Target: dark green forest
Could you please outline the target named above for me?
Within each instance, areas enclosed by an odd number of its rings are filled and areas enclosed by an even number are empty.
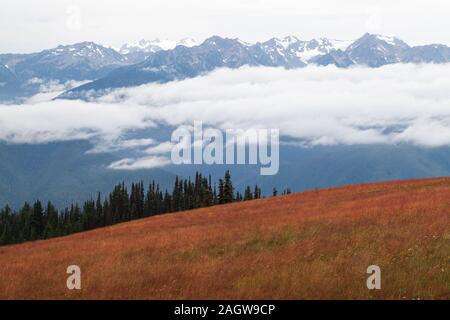
[[[75,233],[160,214],[171,213],[216,205],[263,198],[261,189],[257,184],[253,187],[247,186],[243,193],[234,190],[230,172],[226,171],[223,178],[212,185],[211,176],[206,177],[197,172],[194,180],[176,178],[172,190],[161,190],[158,183],[154,181],[145,188],[143,182],[132,183],[130,188],[123,183],[116,185],[109,195],[103,198],[100,192],[96,198],[85,201],[81,206],[76,202],[63,210],[59,210],[49,201],[46,205],[37,200],[33,204],[25,203],[19,211],[13,211],[8,205],[0,211],[0,245],[12,244],[67,235]],[[279,192],[274,188],[271,196],[276,196]],[[285,189],[282,194],[288,194],[291,190]]]

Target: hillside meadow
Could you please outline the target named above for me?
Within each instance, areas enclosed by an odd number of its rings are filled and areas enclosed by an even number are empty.
[[[450,178],[424,180],[400,181],[326,189],[157,216],[64,237],[9,246],[0,247],[0,299],[450,299]],[[368,290],[366,286],[367,268],[370,264],[381,267],[381,290]],[[68,290],[66,286],[68,265],[78,265],[81,269],[81,290]]]

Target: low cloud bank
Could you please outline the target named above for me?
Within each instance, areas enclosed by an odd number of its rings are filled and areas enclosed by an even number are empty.
[[[101,142],[96,151],[107,151],[151,145],[145,158],[129,159],[111,166],[132,166],[136,162],[138,167],[166,163],[163,159],[150,157],[158,157],[158,151],[167,152],[167,141],[160,141],[161,145],[152,140],[126,142],[121,140],[125,132],[166,124],[176,127],[183,124],[192,124],[196,119],[216,128],[269,128],[280,129],[281,135],[290,137],[311,145],[411,143],[417,145],[433,147],[450,145],[450,65],[405,65],[397,64],[376,69],[362,68],[339,69],[335,67],[310,67],[294,70],[260,67],[256,68],[246,67],[236,70],[220,69],[202,77],[163,84],[153,84],[132,88],[117,90],[93,102],[71,101],[58,100],[10,106],[0,106],[0,140],[12,143],[40,143],[79,139],[94,139]]]

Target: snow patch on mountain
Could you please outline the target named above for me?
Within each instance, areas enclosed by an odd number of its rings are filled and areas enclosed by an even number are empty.
[[[396,43],[396,38],[392,36],[381,35],[377,34],[378,35],[375,35],[378,39],[387,43],[391,45],[395,45]]]

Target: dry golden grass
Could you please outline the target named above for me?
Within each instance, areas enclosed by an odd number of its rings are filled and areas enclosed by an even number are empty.
[[[149,218],[61,238],[4,247],[0,247],[0,299],[266,299],[328,299],[332,298],[353,299],[450,299],[450,178],[383,183],[316,191]],[[72,264],[80,265],[82,272],[82,290],[69,291],[66,287],[66,267]],[[382,272],[382,290],[370,290],[366,289],[367,267],[373,264],[380,265]]]

